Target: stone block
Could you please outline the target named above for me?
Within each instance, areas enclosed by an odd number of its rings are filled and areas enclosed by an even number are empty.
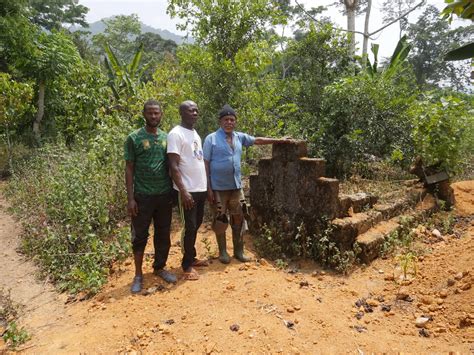
[[[273,144],[272,153],[272,159],[286,162],[291,161],[295,161],[307,156],[307,146],[306,142],[302,141],[296,141],[297,140],[288,143]]]
[[[274,161],[271,159],[265,158],[267,159],[263,159],[259,160],[258,165],[258,174],[261,178],[266,179],[271,179],[273,176],[275,172],[274,165]]]
[[[325,176],[325,160],[316,158],[308,158],[304,157],[299,160],[299,174],[300,178],[307,179],[314,179]]]
[[[337,216],[339,218],[345,217],[349,216],[349,210],[352,205],[350,197],[347,195],[339,195],[339,206]]]
[[[364,193],[358,193],[350,195],[349,196],[353,210],[354,213],[358,213],[369,209],[373,207],[373,206],[376,202],[378,198],[375,196],[370,194]]]

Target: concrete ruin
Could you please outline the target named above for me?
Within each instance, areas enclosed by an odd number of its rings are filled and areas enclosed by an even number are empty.
[[[303,141],[292,141],[292,143],[272,145],[272,159],[261,159],[258,163],[258,174],[250,176],[251,229],[253,233],[258,233],[263,226],[271,227],[283,236],[281,244],[292,243],[303,224],[306,232],[317,237],[323,232],[322,228],[330,231],[330,237],[337,245],[340,251],[352,250],[356,241],[360,249],[360,258],[367,263],[377,257],[379,248],[385,236],[398,228],[397,216],[423,199],[425,193],[421,187],[413,187],[404,197],[390,205],[377,204],[377,197],[363,193],[342,196],[339,192],[339,180],[325,177],[325,159],[307,158],[307,144]],[[376,231],[371,227],[378,226]]]

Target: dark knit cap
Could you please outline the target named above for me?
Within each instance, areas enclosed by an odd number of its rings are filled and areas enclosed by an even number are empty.
[[[228,115],[236,117],[237,116],[235,111],[234,110],[230,105],[226,104],[225,104],[218,114],[219,118],[220,119],[225,116],[229,116]]]

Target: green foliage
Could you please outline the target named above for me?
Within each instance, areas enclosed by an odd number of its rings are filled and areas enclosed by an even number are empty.
[[[3,339],[9,348],[14,349],[25,342],[30,338],[28,333],[25,328],[18,328],[17,322],[19,315],[20,309],[20,305],[15,303],[12,299],[10,294],[10,290],[6,291],[2,288],[0,288],[0,325],[5,331],[1,335]]]
[[[109,77],[108,85],[109,85],[117,101],[123,100],[135,96],[138,88],[141,84],[140,80],[146,67],[139,69],[141,59],[143,52],[143,44],[139,47],[129,64],[123,65],[119,59],[118,59],[110,46],[106,44],[105,49],[107,56],[105,59],[105,64]]]
[[[89,9],[83,5],[79,4],[77,0],[28,0],[30,18],[32,22],[48,30],[58,29],[62,28],[63,24],[79,24],[85,27],[89,26],[85,20],[85,16]]]
[[[315,136],[312,140],[321,151],[328,162],[328,176],[344,177],[350,172],[352,165],[356,162],[365,160],[370,155],[379,158],[390,158],[394,153],[399,156],[403,155],[407,160],[412,156],[411,137],[411,122],[407,111],[414,99],[415,92],[411,83],[410,76],[403,71],[398,71],[397,74],[389,76],[379,75],[373,77],[364,75],[344,78],[325,88],[323,96],[322,111],[322,121]]]
[[[282,258],[283,256],[281,244],[280,244],[282,237],[276,230],[264,225],[254,238],[253,243],[256,250],[258,254],[264,257],[271,259],[275,259]]]
[[[126,201],[123,185],[122,141],[130,128],[123,121],[113,117],[105,117],[109,125],[100,129],[96,138],[90,141],[87,146],[76,145],[72,151],[61,145],[48,146],[38,151],[36,156],[18,168],[7,189],[7,193],[14,205],[15,212],[25,217],[25,232],[23,249],[38,262],[45,274],[49,275],[58,285],[60,289],[75,293],[81,291],[96,293],[106,280],[108,268],[115,259],[125,257],[129,251],[128,233],[119,227],[119,222],[125,218],[125,209]],[[120,129],[110,130],[115,126]]]
[[[409,216],[401,216],[399,222],[400,226],[395,230],[385,237],[383,242],[380,247],[379,253],[382,257],[386,257],[394,252],[395,250],[400,249],[404,250],[405,252],[412,251],[412,244],[415,238],[414,232],[411,228],[415,221],[413,217]]]
[[[288,236],[284,234],[276,228],[265,225],[261,228],[254,238],[254,245],[256,250],[260,255],[276,261],[277,267],[282,268],[288,266],[284,260],[290,257],[299,257],[310,258],[324,266],[332,268],[341,273],[347,273],[357,261],[357,255],[362,251],[356,242],[351,250],[341,251],[337,244],[331,238],[332,230],[328,220],[324,218],[322,218],[317,232],[309,233],[306,229],[304,223],[301,223],[295,236]]]
[[[414,145],[416,149],[416,154],[421,156],[425,165],[431,165],[440,162],[444,168],[453,173],[458,172],[461,165],[466,158],[474,154],[474,109],[472,103],[459,97],[447,95],[440,97],[428,94],[421,100],[417,101],[410,111],[413,128],[412,137]]]
[[[209,0],[170,0],[167,12],[173,17],[178,17],[186,21],[179,27],[184,30],[190,28],[194,38],[199,44],[204,45],[217,57],[221,56],[225,59],[233,59],[240,50],[255,42],[259,42],[265,35],[267,25],[273,25],[284,23],[286,19],[280,8],[278,1],[244,0],[240,1],[226,0],[213,1]]]
[[[409,25],[407,33],[413,47],[409,59],[414,69],[418,85],[425,87],[446,87],[448,84],[451,88],[461,91],[468,91],[470,86],[469,75],[471,70],[469,62],[455,63],[445,62],[444,57],[447,52],[470,40],[474,33],[474,26],[458,27],[454,29],[450,29],[448,22],[442,19],[438,10],[435,6],[429,5],[425,10],[416,23]]]
[[[31,338],[27,331],[24,327],[19,328],[15,321],[9,323],[2,337],[5,342],[10,348],[14,349],[25,342]]]
[[[465,19],[469,19],[474,20],[474,3],[470,0],[444,0],[448,5],[444,8],[441,14],[442,15],[449,20],[450,24],[453,19],[454,15]]]
[[[12,80],[9,74],[5,73],[0,73],[0,90],[2,94],[0,97],[0,132],[7,148],[8,162],[8,169],[11,173],[13,169],[13,152],[12,148],[13,144],[12,139],[12,135],[15,129],[24,118],[25,114],[31,112],[32,106],[30,102],[33,96],[33,91],[31,83],[22,83]]]
[[[412,252],[405,252],[407,253],[397,255],[396,258],[397,262],[398,262],[403,273],[403,279],[407,280],[409,271],[411,270],[414,277],[415,276],[416,278],[417,272],[417,265],[418,259],[416,255]]]
[[[100,53],[104,53],[101,51],[108,46],[111,46],[116,54],[120,62],[128,62],[132,59],[133,55],[136,51],[137,46],[135,40],[136,37],[141,34],[141,27],[139,19],[135,13],[131,15],[123,15],[115,16],[109,19],[104,19],[105,29],[103,33],[100,33],[93,36],[92,41],[94,45]]]

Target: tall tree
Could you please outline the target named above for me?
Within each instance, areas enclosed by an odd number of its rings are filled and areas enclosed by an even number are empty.
[[[79,0],[28,0],[30,16],[29,16],[32,22],[48,30],[52,30],[54,29],[58,30],[65,24],[73,25],[74,24],[78,24],[84,27],[88,27],[85,16],[89,9],[83,5],[79,4]]]
[[[395,20],[399,23],[399,38],[401,38],[403,33],[406,29],[408,25],[408,21],[407,16],[404,16],[404,13],[414,5],[416,0],[385,0],[381,8],[383,14],[383,23],[388,23]]]
[[[450,86],[455,89],[460,90],[465,90],[469,84],[469,61],[452,63],[444,61],[444,55],[451,49],[457,46],[456,44],[470,39],[474,34],[474,26],[460,27],[454,29],[450,29],[450,25],[440,17],[440,12],[435,6],[428,6],[415,24],[409,24],[408,31],[408,37],[412,39],[412,45],[413,49],[410,53],[409,60],[413,66],[418,84],[421,86]]]
[[[208,46],[213,52],[227,59],[233,59],[238,51],[251,43],[264,38],[269,26],[286,22],[286,17],[279,2],[275,0],[260,1],[250,0],[235,1],[231,0],[202,1],[198,0],[169,0],[168,13],[172,16],[186,20],[184,24],[179,27],[184,30],[189,29],[193,36],[200,44]]]
[[[109,19],[102,19],[106,26],[104,32],[94,35],[92,39],[93,44],[95,45],[98,52],[102,54],[104,53],[104,49],[108,44],[112,47],[118,59],[123,62],[129,62],[132,58],[137,48],[135,38],[141,34],[141,25],[137,14],[133,14],[131,15],[119,15]]]

